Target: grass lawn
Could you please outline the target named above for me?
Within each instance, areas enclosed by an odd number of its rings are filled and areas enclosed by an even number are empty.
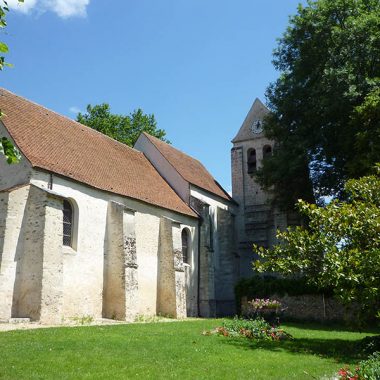
[[[217,336],[203,336],[201,331],[221,325],[221,320],[197,320],[191,321],[104,326],[23,330],[0,333],[0,379],[129,379],[133,378],[148,379],[311,379],[334,374],[343,364],[354,364],[360,359],[356,352],[355,343],[370,333],[360,333],[318,325],[287,324],[282,327],[296,338],[292,341],[272,342],[253,342],[243,338],[228,338]]]

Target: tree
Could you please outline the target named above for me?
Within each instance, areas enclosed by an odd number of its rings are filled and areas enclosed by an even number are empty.
[[[10,164],[19,162],[21,157],[19,152],[17,148],[13,146],[11,142],[5,137],[0,137],[0,155],[3,155],[8,163]],[[3,29],[7,26],[6,19],[6,14],[9,10],[6,0],[2,0],[0,7],[0,28]],[[10,66],[5,60],[4,54],[8,53],[9,49],[6,43],[0,41],[0,70],[3,70],[5,66]],[[1,119],[2,113],[0,109],[0,117]],[[19,2],[23,2],[25,0],[18,0]]]
[[[362,307],[362,311],[367,315],[375,315],[380,309],[380,165],[377,165],[375,174],[357,179],[351,179],[345,185],[346,201],[334,200],[323,208],[300,200],[297,205],[301,213],[307,217],[308,221],[307,227],[298,227],[277,233],[280,243],[271,249],[267,249],[255,247],[262,259],[254,263],[255,269],[260,272],[273,271],[288,276],[300,274],[306,277],[309,283],[322,287],[332,287],[339,298],[346,303],[356,302]]]
[[[257,171],[257,178],[264,188],[274,190],[276,200],[290,206],[299,198],[310,198],[311,183],[317,200],[327,195],[341,195],[346,179],[367,175],[380,156],[380,2],[376,0],[309,0],[306,6],[299,5],[297,14],[290,19],[290,24],[275,50],[273,64],[280,73],[279,78],[267,88],[266,96],[271,113],[266,120],[265,134],[276,142],[276,148],[272,157],[266,159],[261,170]]]
[[[148,115],[143,113],[142,109],[137,109],[130,114],[125,116],[111,113],[109,104],[103,103],[103,104],[92,106],[88,104],[86,114],[78,113],[77,117],[77,121],[90,127],[114,139],[130,146],[133,146],[142,132],[146,132],[166,142],[171,143],[165,139],[166,133],[163,129],[157,129],[157,124],[153,114]]]

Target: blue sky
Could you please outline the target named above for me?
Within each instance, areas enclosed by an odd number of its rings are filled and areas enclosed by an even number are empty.
[[[265,89],[278,75],[271,64],[272,52],[276,45],[276,39],[285,31],[289,15],[294,14],[299,0],[159,0],[25,0],[24,5],[18,6],[9,13],[6,34],[2,34],[1,40],[7,42],[11,50],[7,58],[15,67],[1,72],[1,86],[74,119],[78,110],[85,110],[87,104],[109,103],[113,112],[127,114],[138,108],[155,115],[159,127],[166,130],[168,139],[179,149],[200,160],[226,189],[230,191],[230,142],[240,127],[254,99],[258,97],[264,100]]]

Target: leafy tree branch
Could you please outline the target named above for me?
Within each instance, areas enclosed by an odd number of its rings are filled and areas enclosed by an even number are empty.
[[[8,163],[9,164],[18,163],[21,158],[20,153],[17,148],[13,146],[11,142],[5,137],[0,137],[0,155],[3,155]],[[9,10],[7,2],[3,0],[0,6],[0,29],[4,30],[7,25],[6,19],[6,15]],[[5,57],[4,54],[8,53],[9,49],[7,44],[0,41],[0,70],[2,70],[6,67],[11,65],[5,61]],[[0,119],[3,115],[0,109]],[[21,4],[24,0],[18,0]]]
[[[77,121],[90,127],[108,136],[129,146],[133,147],[139,136],[142,132],[146,132],[166,142],[170,143],[165,137],[167,133],[163,130],[157,128],[157,123],[153,114],[147,115],[140,109],[135,110],[129,115],[112,114],[109,104],[104,103],[102,104],[93,106],[88,104],[87,108],[87,112],[83,114],[79,113],[77,116]]]
[[[344,186],[346,201],[335,200],[324,207],[319,207],[301,200],[297,203],[299,210],[308,220],[308,227],[297,227],[277,234],[281,243],[270,249],[255,247],[261,259],[254,263],[255,270],[260,272],[273,271],[286,276],[304,275],[311,284],[321,287],[332,287],[339,298],[346,303],[355,302],[361,306],[363,314],[374,315],[380,311],[380,166],[378,163],[374,174],[357,179],[351,179]]]
[[[278,200],[291,207],[298,198],[310,199],[310,188],[317,200],[330,195],[343,195],[344,183],[349,179],[369,174],[374,164],[379,160],[380,146],[380,125],[379,121],[380,99],[380,2],[376,0],[309,0],[306,6],[299,5],[297,14],[291,18],[289,26],[279,42],[273,58],[274,67],[281,72],[279,78],[268,87],[266,95],[271,114],[266,121],[265,134],[277,142],[274,156],[265,160],[263,167],[257,174],[258,180],[268,190],[273,189]],[[284,181],[290,192],[284,191]],[[290,165],[282,165],[283,161]]]

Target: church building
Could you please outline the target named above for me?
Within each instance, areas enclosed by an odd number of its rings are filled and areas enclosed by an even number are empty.
[[[71,318],[85,316],[133,321],[139,316],[168,315],[178,319],[193,316],[212,317],[235,314],[234,286],[240,277],[251,277],[252,243],[269,246],[275,242],[275,229],[286,226],[286,216],[275,210],[268,203],[268,197],[257,185],[252,175],[266,155],[271,154],[274,145],[262,135],[262,124],[267,108],[257,99],[233,142],[231,157],[233,189],[232,197],[223,189],[200,162],[166,143],[146,133],[141,134],[133,149],[92,129],[0,88],[0,108],[4,115],[0,121],[0,136],[9,138],[23,155],[19,164],[9,165],[0,158],[0,321],[23,318],[44,323],[58,323]]]
[[[233,217],[236,204],[207,171],[201,163],[167,144],[146,134],[142,134],[133,149],[89,128],[7,91],[0,89],[0,108],[4,114],[0,122],[0,136],[9,137],[22,153],[21,163],[9,166],[4,160],[0,160],[0,320],[23,318],[49,323],[76,316],[90,315],[94,317],[133,320],[139,315],[170,315],[177,318],[189,316],[214,316],[230,313],[234,306],[235,260],[233,233]]]
[[[236,136],[232,140],[233,146],[231,153],[232,195],[234,200],[239,204],[236,217],[236,247],[239,258],[240,268],[239,277],[252,277],[252,261],[257,258],[253,250],[253,244],[267,248],[273,246],[276,242],[276,230],[285,230],[287,226],[295,223],[294,216],[284,212],[272,204],[270,194],[262,189],[254,177],[256,170],[262,165],[262,161],[268,156],[272,155],[274,148],[274,142],[265,137],[263,131],[263,123],[270,110],[257,98],[253,104]]]

